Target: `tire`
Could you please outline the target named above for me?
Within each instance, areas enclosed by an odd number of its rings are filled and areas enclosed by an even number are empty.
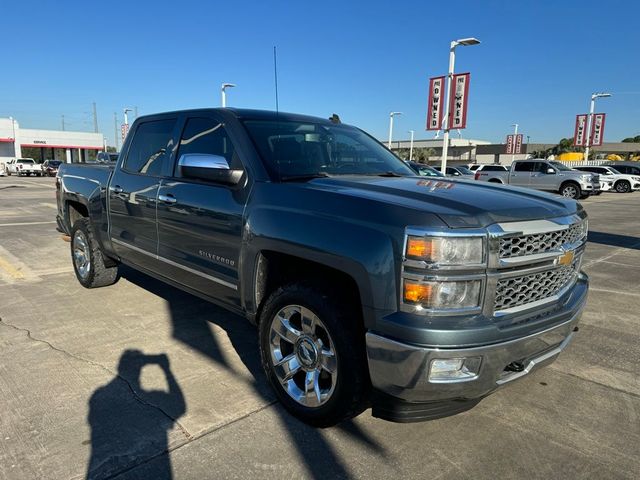
[[[13,174],[11,172],[7,170],[6,174],[8,175],[6,176],[10,176]]]
[[[260,348],[263,368],[279,400],[290,413],[304,422],[316,427],[328,427],[359,414],[366,408],[370,385],[366,360],[364,332],[360,326],[359,314],[349,301],[336,292],[304,283],[294,283],[279,288],[269,296],[259,316]],[[314,389],[305,388],[312,381]]]
[[[488,180],[489,183],[493,183],[502,184],[503,182],[497,179],[492,179]]]
[[[631,185],[629,181],[625,180],[619,180],[614,186],[615,190],[619,193],[627,193],[631,192]]]
[[[96,288],[110,285],[116,282],[118,278],[118,266],[105,266],[105,259],[94,234],[93,229],[88,218],[82,218],[77,220],[72,229],[71,236],[71,254],[74,271],[79,282],[86,288]]]
[[[579,184],[572,182],[567,182],[560,187],[559,193],[563,196],[567,198],[575,199],[575,200],[579,199],[582,194]]]

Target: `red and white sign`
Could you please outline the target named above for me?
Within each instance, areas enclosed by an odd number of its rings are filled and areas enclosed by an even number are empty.
[[[515,139],[514,152],[515,154],[519,154],[522,152],[523,134],[517,134]]]
[[[449,107],[450,112],[449,119],[449,123],[448,127],[452,129],[462,129],[466,128],[467,115],[468,97],[470,73],[464,73],[462,74],[456,74],[453,76],[452,89]]]
[[[123,143],[125,139],[129,129],[129,125],[127,124],[122,124],[121,127],[121,135],[122,141]]]
[[[510,134],[512,135],[507,135],[506,144],[506,153],[509,154],[513,154],[515,153],[514,148],[515,144],[514,139],[514,135]]]
[[[444,96],[445,84],[445,76],[440,77],[435,77],[430,79],[427,115],[426,130],[440,130],[442,126]]]
[[[604,132],[605,120],[606,114],[601,113],[593,115],[592,122],[590,140],[590,146],[598,146],[602,145]]]
[[[574,133],[574,146],[586,146],[587,130],[587,122],[588,114],[580,114],[576,116],[575,130]]]

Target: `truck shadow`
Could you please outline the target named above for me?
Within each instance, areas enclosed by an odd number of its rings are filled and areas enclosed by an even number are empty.
[[[211,329],[211,323],[223,329],[242,362],[251,375],[250,387],[266,404],[275,402],[275,398],[262,369],[259,350],[257,329],[244,318],[130,268],[121,267],[121,274],[124,279],[164,299],[167,303],[171,318],[174,338],[192,348],[216,364],[232,372],[237,371],[224,356],[223,349]],[[287,444],[293,444],[311,476],[318,479],[331,478],[350,478],[351,476],[340,455],[327,441],[321,430],[310,427],[291,416],[278,404],[274,409],[290,438]],[[343,434],[375,455],[386,456],[385,449],[352,421],[346,421],[336,427]],[[225,387],[210,385],[212,389]]]
[[[588,236],[588,242],[595,243],[617,247],[621,247],[631,249],[640,249],[640,238],[632,236],[615,234],[605,232],[593,231],[589,231]]]

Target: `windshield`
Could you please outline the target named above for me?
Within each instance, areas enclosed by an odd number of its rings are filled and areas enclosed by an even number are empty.
[[[607,170],[613,174],[619,175],[622,173],[612,167],[607,167]]]
[[[572,171],[575,170],[571,168],[560,162],[556,161],[550,161],[549,163],[554,167],[561,171]]]
[[[35,163],[34,160],[30,159],[18,159],[17,162],[20,163],[27,164],[31,164]]]
[[[471,175],[474,173],[466,167],[462,166],[458,166],[456,167],[455,167],[458,171],[464,175]]]
[[[309,122],[260,120],[243,122],[247,129],[270,173],[279,178],[313,175],[374,175],[387,174],[407,176],[416,175],[413,171],[388,150],[368,135],[356,128],[343,125],[331,125]]]

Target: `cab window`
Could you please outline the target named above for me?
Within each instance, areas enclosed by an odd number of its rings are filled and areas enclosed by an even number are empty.
[[[123,169],[131,173],[141,174],[155,176],[161,175],[164,167],[168,159],[172,140],[172,134],[176,123],[176,119],[162,119],[164,120],[150,121],[139,124],[134,134]]]
[[[535,162],[519,162],[515,164],[514,171],[519,172],[530,172],[534,171]]]

